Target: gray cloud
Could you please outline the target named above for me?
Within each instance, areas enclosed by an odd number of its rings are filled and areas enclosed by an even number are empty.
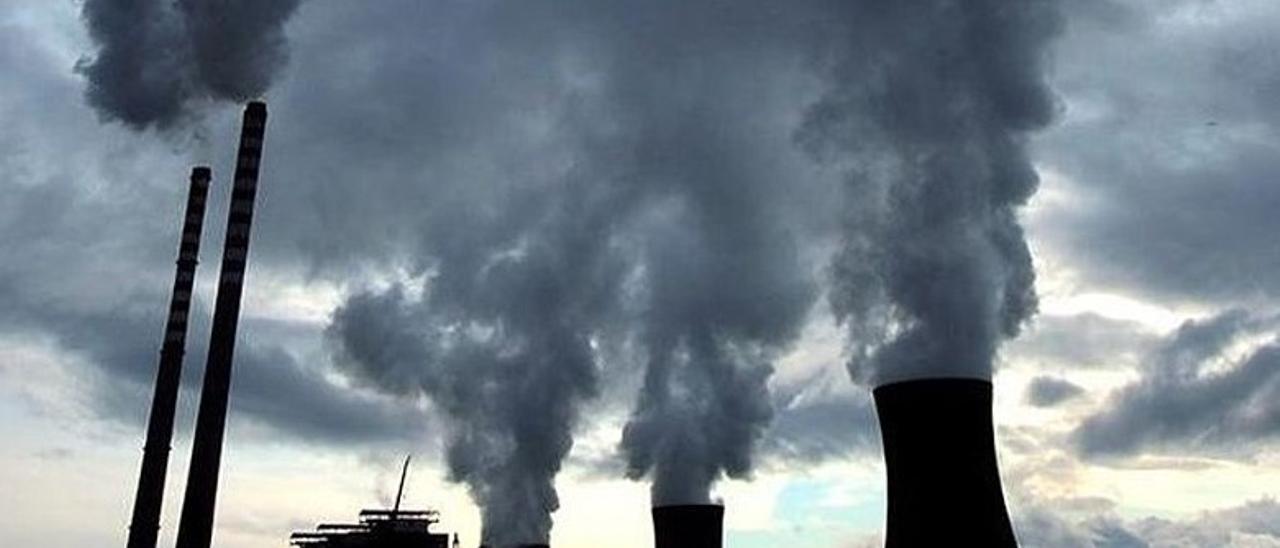
[[[188,169],[181,159],[138,151],[168,147],[116,127],[100,127],[78,99],[79,83],[58,61],[58,54],[29,29],[12,23],[6,13],[0,16],[0,70],[18,77],[0,82],[0,115],[9,123],[0,138],[0,185],[6,197],[0,201],[0,253],[11,259],[0,263],[0,332],[16,340],[50,345],[79,381],[75,386],[56,388],[104,419],[136,430],[140,441],[151,392],[173,270]],[[290,442],[400,444],[417,441],[426,421],[417,410],[397,408],[371,395],[353,393],[327,380],[325,363],[299,361],[319,338],[319,327],[246,317],[238,357],[237,396],[232,399],[235,414]],[[185,406],[195,402],[202,371],[210,312],[198,295],[192,315],[181,402]],[[218,168],[215,179],[198,281],[209,281],[216,275],[219,236],[225,211],[225,172]],[[260,269],[250,273],[251,286]]]
[[[1009,342],[1002,351],[1001,356],[1007,362],[1031,363],[1042,369],[1066,371],[1081,369],[1116,369],[1133,366],[1160,340],[1160,336],[1138,322],[1103,317],[1093,313],[1069,315],[1039,315],[1019,339]]]
[[[874,384],[924,376],[990,377],[993,357],[1000,340],[1014,335],[1036,308],[1031,257],[1015,212],[1035,192],[1038,179],[1024,146],[1029,133],[1048,124],[1055,110],[1043,73],[1046,48],[1062,24],[1054,2],[1034,1],[1011,6],[1003,2],[943,2],[909,6],[875,2],[849,4],[848,18],[857,21],[830,70],[831,90],[811,111],[801,139],[834,164],[849,170],[846,234],[833,270],[832,307],[848,328],[854,352],[849,368],[856,378]]]
[[[1067,122],[1047,132],[1036,144],[1038,160],[1067,178],[1059,189],[1073,198],[1059,206],[1051,205],[1032,230],[1044,247],[1067,258],[1084,280],[1096,285],[1121,288],[1159,300],[1246,305],[1277,295],[1275,271],[1280,265],[1280,250],[1274,245],[1280,189],[1275,183],[1280,167],[1280,38],[1272,31],[1280,19],[1280,7],[1273,3],[1175,2],[1124,2],[1127,18],[1076,16],[1063,40],[1055,64],[1054,85],[1066,96]],[[1097,55],[1101,51],[1125,51],[1124,55]]]
[[[784,468],[874,453],[878,449],[880,441],[873,404],[869,395],[845,396],[830,396],[811,398],[798,394],[775,403],[776,414],[762,443],[762,454]]]
[[[1040,376],[1033,379],[1028,388],[1026,398],[1027,402],[1038,407],[1051,407],[1084,394],[1084,389],[1077,385],[1063,379],[1044,376]]]
[[[1162,547],[1247,548],[1280,546],[1280,506],[1275,500],[1266,498],[1246,502],[1239,506],[1203,512],[1195,517],[1179,520],[1150,517],[1132,520],[1123,520],[1108,514],[1099,514],[1073,519],[1055,509],[1052,501],[1037,505],[1018,516],[1016,525],[1020,544],[1029,548],[1139,548]]]
[[[83,58],[76,69],[88,79],[87,99],[104,119],[116,120],[138,129],[153,127],[167,129],[189,118],[198,105],[212,101],[242,101],[263,95],[288,58],[283,26],[299,5],[300,0],[178,0],[172,3],[159,0],[91,0],[84,2],[82,14],[91,38],[100,47],[94,56]]]
[[[1228,455],[1251,454],[1255,449],[1255,444],[1276,437],[1280,430],[1280,347],[1268,330],[1272,322],[1251,317],[1235,310],[1203,321],[1187,322],[1149,357],[1139,380],[1116,391],[1101,410],[1085,419],[1072,435],[1082,453],[1091,456],[1125,455],[1174,447],[1180,450]],[[1226,352],[1235,344],[1260,335],[1272,339],[1237,360],[1229,361]]]

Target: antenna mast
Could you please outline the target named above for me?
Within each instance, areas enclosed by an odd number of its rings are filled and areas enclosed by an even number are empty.
[[[404,487],[411,458],[411,455],[407,455],[404,463],[397,493],[392,513],[393,520],[396,515],[397,515],[400,508]]]

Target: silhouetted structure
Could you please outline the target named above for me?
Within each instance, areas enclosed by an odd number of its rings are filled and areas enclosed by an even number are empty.
[[[886,548],[937,546],[977,546],[993,548],[1016,547],[1016,542],[1004,501],[995,450],[992,411],[992,383],[974,379],[927,379],[893,383],[874,389],[874,395],[882,434],[887,472],[887,508]]]
[[[724,507],[720,505],[702,504],[698,505],[669,505],[652,507],[655,548],[721,548],[723,540],[723,525]]]
[[[211,540],[235,342],[258,177],[267,117],[266,105],[261,102],[250,102],[245,109],[229,210],[223,254],[207,360],[192,449],[192,456],[176,544],[177,548],[209,548]]]
[[[127,548],[155,548],[157,541],[168,461],[173,433],[177,398],[179,392],[193,284],[198,258],[208,191],[212,176],[210,168],[201,166],[192,169],[181,237],[178,252],[175,280],[161,349],[136,495],[127,541]]]
[[[549,544],[519,544],[511,548],[549,548]],[[488,545],[480,545],[480,548],[500,548],[498,547],[492,547]]]
[[[438,522],[438,513],[433,510],[400,510],[410,459],[406,458],[394,505],[391,510],[361,510],[358,524],[320,524],[315,532],[294,532],[289,540],[292,546],[308,548],[459,548],[459,541],[455,533],[451,546],[448,533],[433,533],[429,528]]]
[[[430,530],[431,526],[438,522],[438,513],[430,510],[377,510],[365,509],[359,513],[359,524],[319,524],[315,532],[294,532],[289,540],[292,546],[311,548],[450,548],[450,535],[445,533],[435,533]],[[459,544],[455,535],[452,548],[458,548]]]

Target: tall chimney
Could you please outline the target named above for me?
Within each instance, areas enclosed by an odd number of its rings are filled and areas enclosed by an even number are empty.
[[[709,504],[690,504],[688,505],[666,505],[652,507],[652,514],[654,530],[655,548],[722,548],[724,506]]]
[[[224,436],[234,349],[255,198],[267,116],[266,103],[250,102],[245,110],[226,230],[224,249],[205,372],[192,449],[192,455],[177,538],[176,548],[208,548],[211,542],[222,446]]]
[[[887,508],[886,548],[929,546],[978,546],[998,548],[1017,546],[1004,500],[995,449],[992,412],[992,383],[975,379],[927,379],[893,383],[874,389],[874,395],[882,435],[887,472]]]
[[[178,253],[176,273],[163,342],[161,348],[141,467],[127,544],[127,548],[155,548],[160,524],[160,518],[184,355],[191,296],[198,256],[207,197],[211,176],[211,168],[200,166],[192,169],[182,232]]]

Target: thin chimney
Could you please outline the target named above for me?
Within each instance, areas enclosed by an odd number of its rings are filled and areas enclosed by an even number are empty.
[[[690,504],[686,505],[670,505],[656,506],[652,508],[655,548],[721,548],[723,540],[723,525],[724,507],[716,504]]]
[[[222,262],[205,373],[192,449],[192,457],[178,532],[176,548],[208,548],[211,543],[222,447],[224,437],[235,342],[258,178],[267,114],[265,102],[250,102],[245,109],[227,225]]]
[[[183,362],[192,289],[196,269],[208,191],[211,180],[211,168],[200,166],[192,169],[182,232],[178,252],[175,280],[161,349],[135,501],[127,541],[127,548],[155,548],[160,524],[160,518]]]
[[[992,410],[992,383],[974,379],[925,379],[888,384],[873,390],[883,441],[887,473],[887,507],[886,548],[929,546],[979,546],[997,548],[1016,548],[1016,541],[1005,505],[995,449]]]

